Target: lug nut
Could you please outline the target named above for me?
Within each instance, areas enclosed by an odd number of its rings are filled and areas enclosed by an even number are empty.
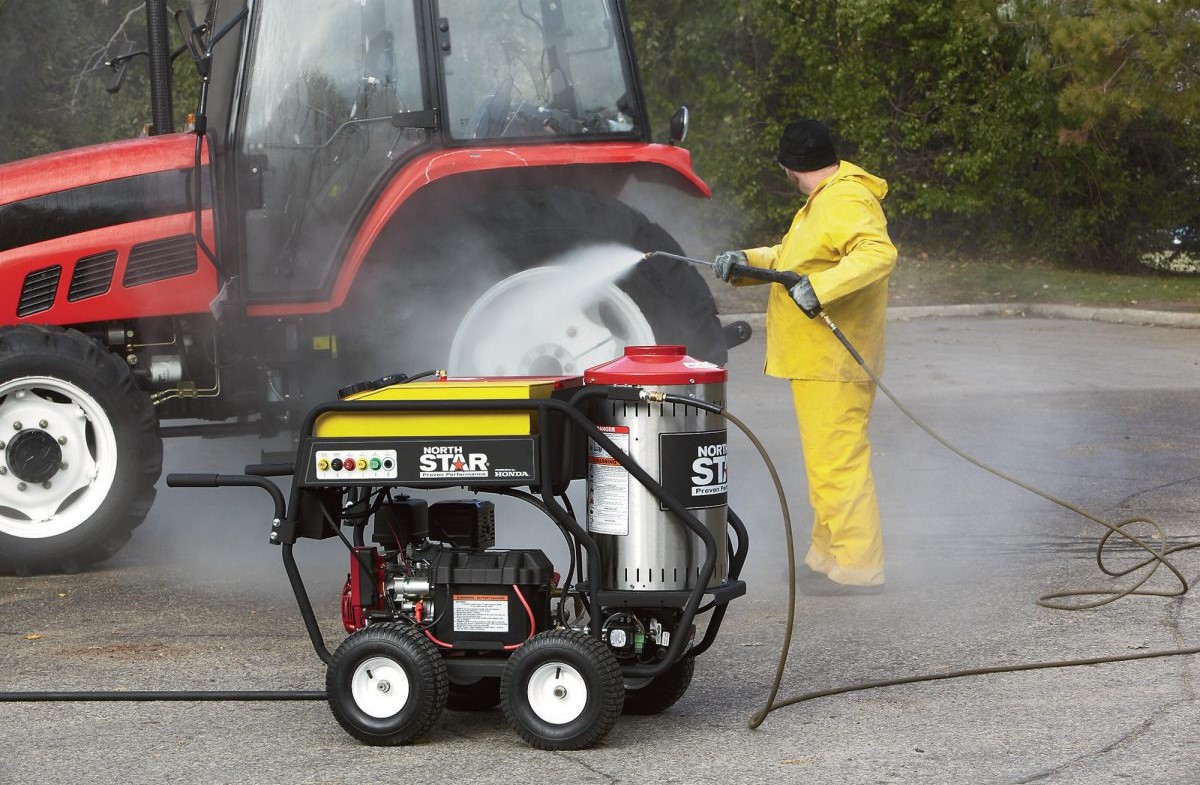
[[[277,532],[272,531],[270,535],[270,540],[273,542],[278,540],[279,536],[278,532]]]
[[[19,482],[17,486],[17,490],[21,492],[25,491],[27,488],[27,484],[23,482]]]
[[[42,487],[45,489],[51,489],[52,485],[51,481],[46,481],[42,483]]]
[[[69,468],[69,466],[68,462],[64,461],[59,463],[59,469],[61,470],[65,470]]]
[[[18,431],[22,430],[22,423],[19,421],[15,421],[12,423],[14,431]]]
[[[8,473],[8,469],[5,467],[0,466],[0,476],[4,476]]]
[[[0,440],[0,450],[1,450],[5,449],[6,445],[5,441]]]
[[[48,426],[48,421],[43,419],[39,421],[39,427],[45,430]]]
[[[65,436],[60,436],[57,441],[61,445],[65,445],[67,442],[67,437]]]

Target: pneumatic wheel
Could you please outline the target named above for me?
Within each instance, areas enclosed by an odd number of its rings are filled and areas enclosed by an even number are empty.
[[[94,340],[74,330],[45,326],[19,325],[0,329],[0,573],[23,574],[78,571],[117,552],[129,540],[132,530],[145,519],[155,497],[155,484],[161,471],[163,449],[154,408],[147,394],[136,385],[128,364]]]
[[[685,656],[658,677],[630,678],[625,680],[625,695],[623,713],[630,715],[654,715],[664,711],[676,703],[686,692],[692,681],[695,669],[695,658]]]
[[[546,750],[577,750],[593,745],[608,733],[621,713],[624,691],[621,670],[615,656],[605,644],[587,634],[572,630],[552,630],[537,634],[518,648],[506,663],[501,679],[500,700],[506,719],[522,739],[534,747]]]
[[[396,624],[378,624],[352,633],[336,650],[327,671],[326,681],[327,697],[334,716],[348,733],[366,745],[391,746],[409,743],[431,728],[445,708],[448,689],[448,677],[443,659],[432,643],[413,628]]]

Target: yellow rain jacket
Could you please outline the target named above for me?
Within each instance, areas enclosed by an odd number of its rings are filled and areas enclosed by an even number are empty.
[[[876,374],[882,373],[888,278],[898,254],[888,235],[880,202],[887,193],[887,182],[844,160],[836,172],[818,185],[794,217],[790,230],[779,245],[745,250],[748,262],[753,266],[806,274],[827,315],[837,324]],[[765,373],[779,378],[830,381],[869,381],[865,374],[821,319],[807,318],[783,286],[773,285],[768,302]],[[747,279],[738,279],[738,285],[761,283]]]

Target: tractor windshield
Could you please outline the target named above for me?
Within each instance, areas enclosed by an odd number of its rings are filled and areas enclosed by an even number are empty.
[[[636,112],[629,64],[611,0],[438,0],[447,105],[445,126],[455,140],[637,135],[641,121]]]

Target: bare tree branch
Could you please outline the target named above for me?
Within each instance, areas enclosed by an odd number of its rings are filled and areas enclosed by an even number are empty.
[[[140,11],[144,10],[144,4],[140,2],[127,12],[121,23],[105,43],[90,50],[83,56],[81,69],[72,79],[73,85],[72,96],[69,106],[69,111],[74,113],[76,108],[76,102],[84,79],[103,67],[112,46],[119,41],[125,42],[134,40],[127,34],[127,28],[132,18]],[[108,5],[108,0],[102,0],[103,4]]]

